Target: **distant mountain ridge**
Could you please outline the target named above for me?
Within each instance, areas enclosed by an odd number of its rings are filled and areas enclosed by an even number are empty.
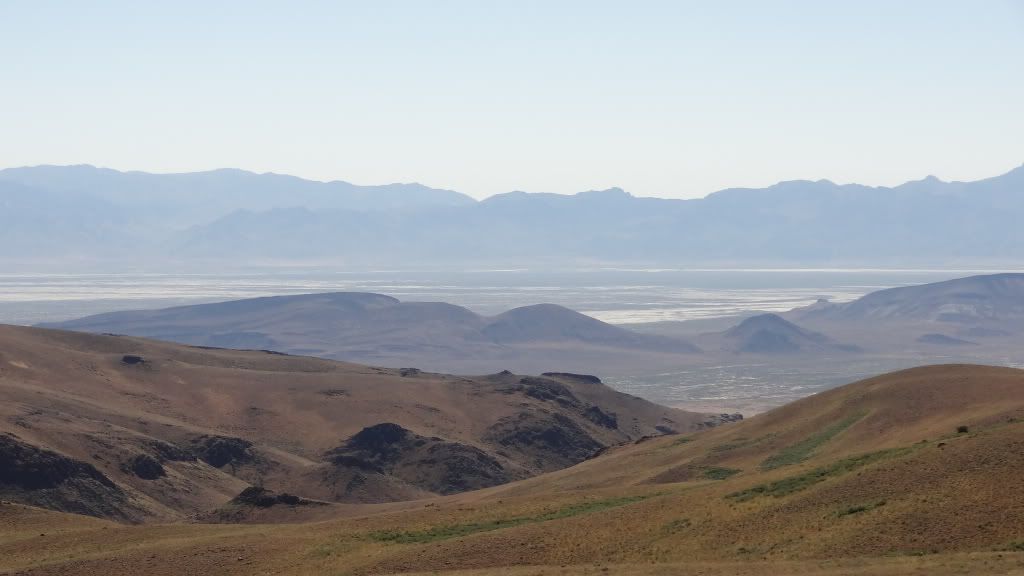
[[[983,322],[1011,322],[1024,320],[1024,273],[1001,273],[1003,274],[980,275],[921,285],[899,287],[873,292],[849,303],[839,304],[816,305],[804,312],[804,316],[810,318],[818,317],[845,320],[875,320],[926,321],[968,324]]]
[[[783,182],[763,189],[727,189],[693,201],[635,197],[618,188],[567,195],[512,192],[477,201],[460,193],[412,184],[358,186],[343,182],[313,182],[289,176],[222,170],[189,174],[152,174],[107,170],[84,166],[45,166],[0,170],[0,260],[66,267],[77,262],[86,267],[123,264],[160,267],[169,263],[196,268],[309,263],[364,267],[385,265],[416,266],[428,259],[434,267],[471,264],[562,265],[569,263],[618,263],[734,265],[943,265],[1017,262],[1024,248],[1024,166],[1003,175],[973,182],[945,182],[931,177],[890,188],[835,184],[827,180]]]
[[[396,366],[456,367],[468,371],[477,366],[487,372],[524,362],[541,369],[567,369],[564,363],[583,364],[571,359],[579,354],[604,355],[609,351],[630,354],[686,354],[700,352],[696,346],[682,339],[632,332],[557,305],[543,304],[516,308],[492,317],[482,316],[460,306],[439,302],[404,302],[382,294],[337,292],[260,298],[150,310],[114,312],[43,326],[96,333],[113,333],[154,338],[193,345],[247,349],[267,349],[282,352]]]

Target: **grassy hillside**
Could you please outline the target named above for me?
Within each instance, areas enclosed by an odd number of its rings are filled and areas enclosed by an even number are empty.
[[[503,486],[446,497],[362,509],[349,516],[314,523],[234,526],[184,525],[127,527],[8,505],[2,509],[0,569],[34,568],[33,573],[217,573],[352,574],[429,573],[469,570],[468,574],[904,574],[1017,573],[1024,569],[1024,504],[1015,488],[1024,471],[1024,370],[953,365],[914,369],[870,379],[814,396],[734,425],[705,432],[648,440],[619,448],[573,467]],[[40,538],[35,532],[51,523],[59,533]]]

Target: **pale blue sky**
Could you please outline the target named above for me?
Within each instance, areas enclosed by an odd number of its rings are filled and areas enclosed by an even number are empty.
[[[758,186],[799,178],[888,185],[933,174],[945,179],[969,180],[1000,174],[1024,162],[1024,0],[904,1],[524,1],[196,2],[0,1],[0,166],[79,163],[161,172],[233,167],[368,184],[411,180],[481,196],[512,190],[566,192],[620,186],[638,195],[693,198],[729,186]]]

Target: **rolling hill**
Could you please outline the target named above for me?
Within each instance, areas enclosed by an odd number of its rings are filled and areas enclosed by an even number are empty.
[[[844,351],[848,352],[859,351],[857,347],[837,344],[824,334],[807,330],[775,314],[762,314],[747,318],[719,335],[726,350],[739,353],[768,354],[785,354]]]
[[[888,322],[940,322],[954,324],[1004,323],[1019,323],[1024,321],[1024,273],[1005,273],[973,276],[935,283],[886,289],[870,293],[852,302],[815,307],[805,312],[807,318]]]
[[[729,419],[665,408],[612,390],[595,377],[561,373],[524,377],[507,372],[477,377],[461,377],[410,370],[384,369],[260,351],[245,352],[193,347],[139,339],[0,325],[0,498],[55,509],[127,521],[175,520],[213,511],[252,485],[316,502],[364,503],[409,500],[497,485],[572,465],[608,447],[646,436],[703,429]]]
[[[1024,570],[1024,507],[1013,487],[1024,472],[1024,370],[967,365],[946,365],[912,369],[873,378],[824,392],[728,427],[623,445],[575,466],[510,484],[403,505],[372,506],[303,524],[125,526],[9,504],[0,507],[0,571],[32,568],[33,574],[172,574],[188,572],[246,574],[258,571],[286,574],[326,573],[373,574],[704,574],[1014,574]]]
[[[42,326],[98,333],[114,333],[154,338],[202,346],[273,350],[377,365],[410,366],[445,372],[478,373],[509,369],[526,372],[551,370],[600,372],[611,363],[624,365],[663,361],[700,351],[683,339],[634,333],[557,305],[545,304],[517,308],[489,318],[458,306],[436,302],[402,302],[386,295],[361,293],[327,293],[259,298],[148,311],[115,312]]]

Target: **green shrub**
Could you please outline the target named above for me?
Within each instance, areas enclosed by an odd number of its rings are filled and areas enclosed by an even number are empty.
[[[741,470],[737,469],[721,467],[708,467],[703,470],[702,478],[713,480],[724,480],[733,476],[741,472]]]
[[[760,467],[764,470],[771,470],[805,461],[820,447],[864,417],[865,413],[861,412],[852,415],[816,433],[797,443],[782,450],[763,461]]]
[[[521,525],[565,518],[623,506],[644,500],[658,495],[658,494],[613,498],[602,500],[587,501],[550,512],[534,516],[522,516],[483,522],[438,526],[422,530],[409,531],[397,530],[387,530],[372,532],[368,536],[375,541],[398,543],[426,543],[483,532],[507,528]]]
[[[728,494],[726,498],[744,501],[763,496],[782,497],[806,489],[813,485],[833,477],[839,476],[878,461],[910,453],[910,448],[896,448],[864,454],[840,460],[813,470],[771,482],[755,486],[745,490]]]

